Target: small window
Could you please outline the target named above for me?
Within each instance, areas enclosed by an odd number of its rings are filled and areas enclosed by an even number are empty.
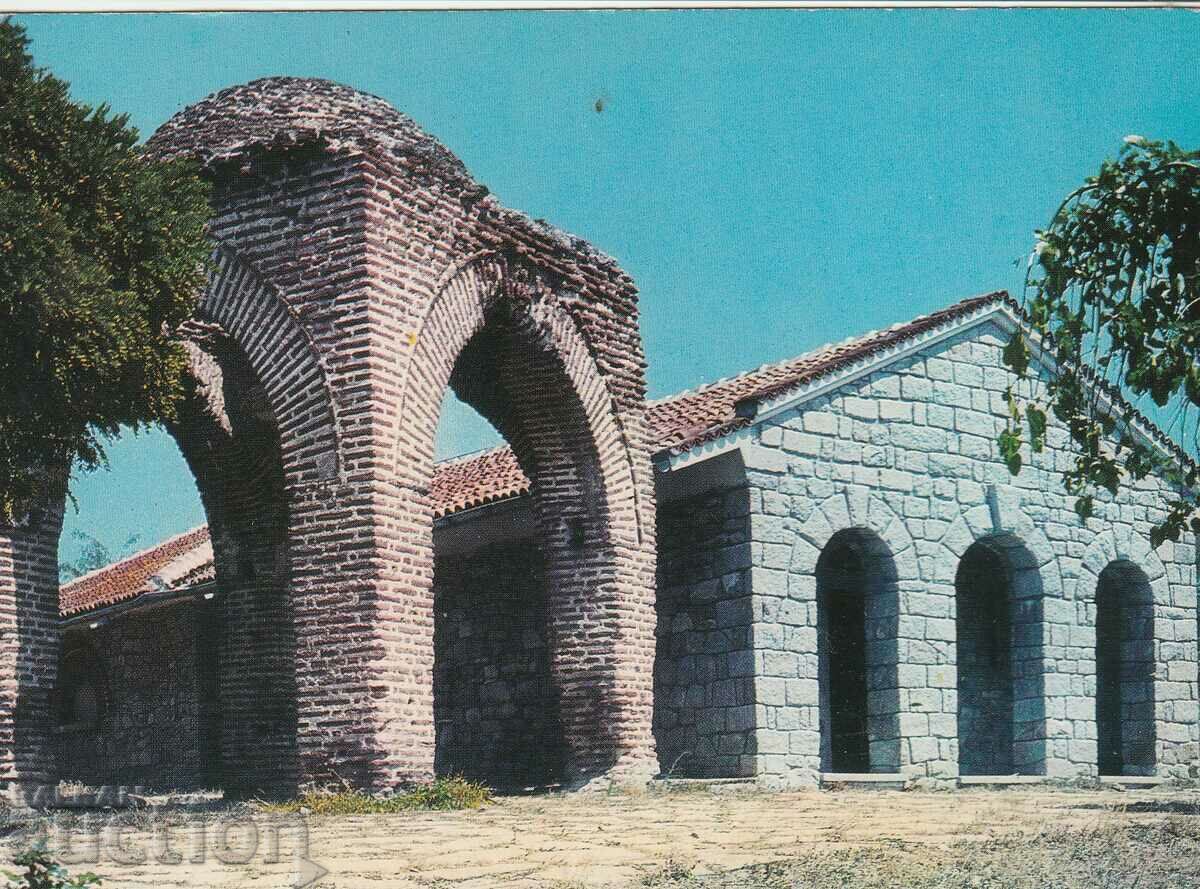
[[[102,696],[99,683],[100,667],[98,659],[89,648],[76,648],[65,653],[60,664],[57,700],[58,721],[60,725],[80,728],[95,726],[102,713]]]

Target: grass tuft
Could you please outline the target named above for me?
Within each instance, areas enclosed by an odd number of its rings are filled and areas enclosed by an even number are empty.
[[[262,811],[277,813],[297,813],[327,816],[339,816],[398,813],[435,810],[441,811],[479,808],[493,800],[490,789],[483,784],[453,775],[415,786],[393,794],[373,795],[354,790],[333,791],[310,791],[293,800],[281,802],[265,802],[258,804]]]

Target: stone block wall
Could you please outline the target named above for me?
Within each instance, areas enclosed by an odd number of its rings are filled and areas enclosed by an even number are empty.
[[[437,743],[435,769],[439,775],[459,774],[505,788],[546,785],[562,780],[563,738],[551,681],[546,621],[546,592],[542,555],[533,540],[486,545],[471,552],[439,557],[436,563],[434,592],[435,630],[434,711]]]
[[[655,667],[655,734],[661,773],[676,777],[729,777],[753,775],[755,764],[752,602],[749,586],[751,558],[748,490],[744,487],[705,493],[672,502],[660,502],[658,517],[658,640]]]
[[[124,615],[96,629],[77,623],[66,631],[63,645],[65,663],[77,656],[90,667],[84,676],[73,670],[57,688],[58,717],[54,735],[60,777],[94,786],[114,784],[141,785],[160,790],[216,786],[212,751],[206,747],[206,722],[213,702],[204,699],[203,678],[205,663],[215,652],[202,650],[201,611],[212,606],[184,602]],[[74,693],[81,682],[91,683],[96,702],[95,719],[84,713],[68,714],[61,697]]]
[[[894,563],[900,607],[896,631],[900,749],[899,770],[913,776],[950,777],[959,774],[956,571],[965,552],[978,540],[1008,554],[1008,577],[1026,626],[1017,625],[1022,659],[1016,668],[1014,724],[1017,769],[1047,775],[1094,775],[1097,769],[1095,593],[1100,574],[1112,561],[1127,560],[1146,573],[1154,596],[1156,753],[1158,771],[1185,772],[1197,753],[1197,662],[1196,553],[1191,540],[1149,549],[1149,528],[1162,515],[1169,493],[1157,479],[1148,479],[1097,505],[1096,516],[1082,524],[1062,488],[1059,473],[1073,459],[1066,432],[1051,420],[1046,449],[1013,478],[997,455],[995,440],[1008,410],[1001,395],[1010,382],[1000,354],[1009,333],[991,322],[953,336],[761,423],[744,451],[750,489],[756,690],[757,771],[765,780],[791,784],[811,783],[821,768],[819,717],[816,568],[821,552],[840,529],[867,528],[884,541]]]

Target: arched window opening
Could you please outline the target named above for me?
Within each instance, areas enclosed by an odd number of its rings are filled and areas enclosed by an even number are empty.
[[[974,543],[962,556],[956,576],[959,769],[962,775],[1040,774],[1045,769],[1045,719],[1042,626],[1042,587],[1036,563],[1027,549],[1012,535],[997,535]]]
[[[864,529],[849,529],[836,533],[821,553],[817,567],[817,578],[822,770],[837,773],[894,772],[899,770],[897,654],[898,597],[895,568],[890,552],[878,535]]]
[[[102,716],[104,698],[102,689],[103,673],[99,659],[90,648],[83,646],[67,648],[62,657],[59,668],[57,700],[57,723],[65,729],[94,729]]]
[[[1101,572],[1096,593],[1096,704],[1099,769],[1100,775],[1153,775],[1156,763],[1155,695],[1154,690],[1155,659],[1153,594],[1146,573],[1128,561],[1113,561]]]

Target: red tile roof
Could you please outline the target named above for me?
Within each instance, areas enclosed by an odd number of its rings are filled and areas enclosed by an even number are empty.
[[[1006,293],[997,292],[961,301],[945,309],[890,328],[819,348],[803,355],[648,403],[646,418],[651,436],[661,450],[677,454],[754,422],[737,412],[740,403],[776,397],[996,302],[1010,301]],[[64,585],[60,593],[61,613],[69,615],[132,599],[153,589],[151,578],[191,551],[208,544],[208,529],[201,527]],[[531,489],[510,448],[506,446],[437,464],[429,491],[436,517],[525,494]],[[182,588],[213,577],[211,560],[171,579],[171,588]]]
[[[459,511],[527,493],[530,489],[530,483],[521,469],[512,450],[507,445],[480,453],[452,459],[437,464],[430,486],[430,496],[433,504],[435,517],[439,518]]]
[[[194,555],[201,548],[209,545],[209,532],[207,526],[202,526],[171,538],[155,546],[113,564],[81,576],[62,585],[60,589],[60,613],[66,616],[117,603],[156,589],[153,578],[174,562]],[[186,574],[186,585],[197,584],[206,572],[211,573],[211,560]]]
[[[678,454],[752,423],[752,417],[738,415],[737,406],[742,403],[774,398],[821,378],[996,302],[1011,302],[1006,292],[998,291],[961,301],[947,308],[889,328],[821,347],[805,354],[649,403],[646,413],[652,440],[658,442],[661,450]]]

